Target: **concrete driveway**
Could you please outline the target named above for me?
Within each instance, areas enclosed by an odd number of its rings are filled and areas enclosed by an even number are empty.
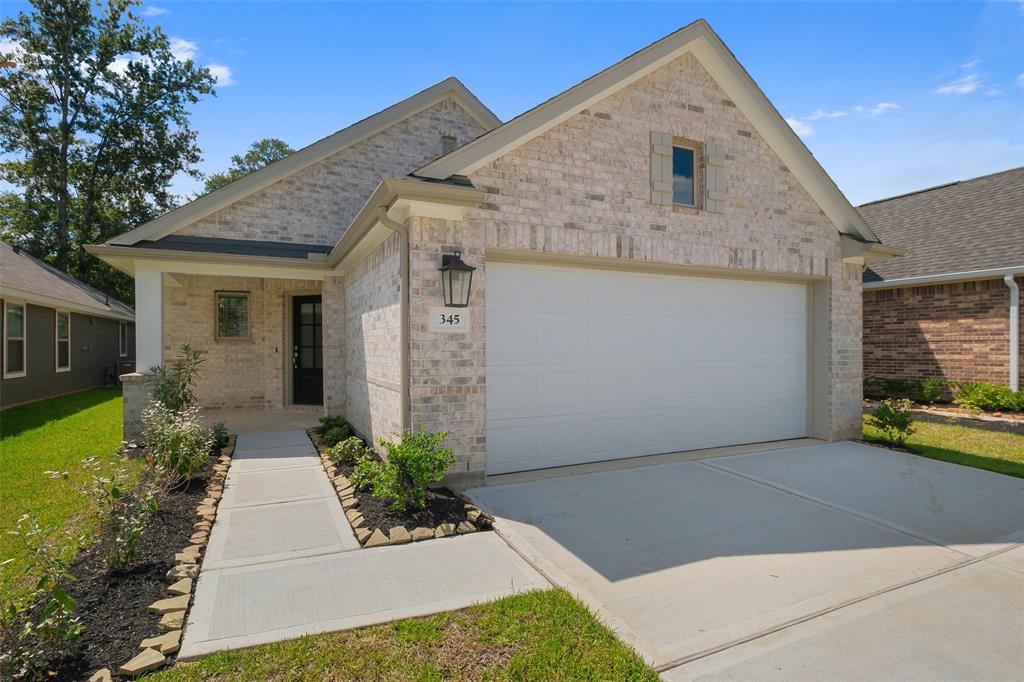
[[[668,679],[930,679],[1020,679],[1024,665],[1024,546],[1024,480],[848,442],[841,442],[476,488],[468,493],[498,517],[497,528],[516,549],[548,577],[581,597]]]

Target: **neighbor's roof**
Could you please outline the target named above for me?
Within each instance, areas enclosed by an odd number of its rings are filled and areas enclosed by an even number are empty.
[[[873,244],[879,240],[738,61],[706,21],[699,19],[489,132],[414,171],[414,175],[423,178],[443,179],[453,175],[467,175],[688,52],[693,54],[766,142],[781,159],[839,231]]]
[[[50,307],[63,308],[97,316],[125,319],[134,319],[134,312],[130,307],[53,267],[4,242],[0,242],[0,297],[21,300]]]
[[[925,276],[1024,266],[1024,166],[972,179],[955,182],[865,204],[859,207],[860,214],[886,244],[905,248],[907,255],[871,266],[864,274],[864,282],[874,282]]]

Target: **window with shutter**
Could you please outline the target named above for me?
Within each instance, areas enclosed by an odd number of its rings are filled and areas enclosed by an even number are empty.
[[[651,199],[652,203],[664,205],[672,205],[673,184],[672,179],[672,171],[673,159],[672,142],[673,138],[670,133],[651,131]]]

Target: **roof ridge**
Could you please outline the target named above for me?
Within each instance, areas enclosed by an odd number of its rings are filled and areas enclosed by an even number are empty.
[[[970,178],[953,181],[920,189],[874,200],[858,205],[858,208],[868,206],[911,196],[945,188],[961,184],[966,184],[1017,171],[1024,170],[1024,166],[1019,166]]]

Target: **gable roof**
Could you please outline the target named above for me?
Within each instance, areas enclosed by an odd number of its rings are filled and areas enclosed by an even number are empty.
[[[0,298],[12,298],[44,306],[72,310],[83,313],[126,320],[134,320],[134,312],[130,307],[59,270],[4,242],[0,242]]]
[[[908,255],[875,265],[864,272],[864,283],[955,273],[1024,267],[1024,166],[972,179],[950,183],[864,204],[858,209],[868,223],[885,242],[906,249]]]
[[[109,243],[119,245],[131,245],[143,240],[152,241],[158,240],[177,230],[345,149],[449,97],[454,99],[488,131],[502,122],[456,78],[450,77],[445,80],[304,148],[282,159],[188,203],[113,239]]]
[[[453,175],[466,175],[611,95],[687,52],[692,52],[804,187],[840,231],[868,242],[879,240],[749,75],[704,19],[699,19],[549,100],[415,171],[414,175],[427,178],[443,179]]]

